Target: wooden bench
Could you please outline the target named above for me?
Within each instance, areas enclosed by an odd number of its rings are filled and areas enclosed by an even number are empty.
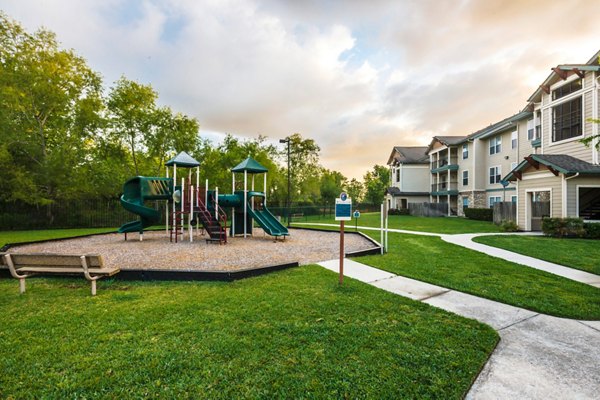
[[[76,275],[83,274],[87,280],[91,282],[91,294],[96,296],[96,280],[105,277],[114,275],[121,270],[116,267],[105,267],[101,255],[74,255],[52,254],[40,254],[0,253],[0,265],[7,265],[13,278],[19,279],[20,287],[20,293],[25,293],[25,279],[30,276],[38,274],[51,275],[49,274],[68,275]]]
[[[298,219],[302,219],[304,216],[304,214],[302,213],[292,213],[291,216],[291,221],[298,220]]]

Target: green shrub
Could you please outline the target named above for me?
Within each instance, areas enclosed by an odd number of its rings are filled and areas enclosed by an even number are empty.
[[[493,221],[493,209],[489,208],[465,208],[464,211],[467,218],[475,220],[489,221]]]
[[[388,211],[388,215],[409,215],[409,209],[407,208],[402,208],[400,209],[389,209]]]
[[[500,224],[500,227],[501,231],[506,232],[516,232],[520,229],[519,228],[515,221],[509,220],[502,220]]]
[[[584,228],[584,221],[580,218],[543,218],[542,223],[542,232],[547,236],[562,238],[565,237],[581,237],[585,236],[586,232]]]
[[[600,223],[585,223],[584,225],[585,233],[585,237],[591,239],[600,239]]]

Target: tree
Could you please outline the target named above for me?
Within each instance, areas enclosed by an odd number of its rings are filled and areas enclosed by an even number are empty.
[[[390,177],[389,174],[389,169],[384,166],[379,165],[375,165],[372,170],[367,172],[364,177],[365,195],[365,200],[372,204],[378,204],[382,203],[385,195],[385,190],[387,189]]]
[[[313,203],[319,199],[320,195],[320,189],[319,180],[321,169],[319,162],[319,156],[320,148],[313,139],[304,139],[299,133],[295,133],[289,137],[290,143],[290,159],[291,201],[303,203]],[[280,151],[281,159],[287,164],[287,146]],[[287,175],[287,165],[283,172]]]
[[[323,169],[321,173],[320,180],[320,192],[321,200],[326,203],[333,203],[335,200],[343,190],[343,185],[346,179],[340,172]]]
[[[362,202],[363,198],[363,193],[364,189],[362,183],[354,178],[353,177],[350,181],[345,183],[345,189],[348,194],[348,196],[352,199],[355,204]]]
[[[158,96],[157,92],[153,90],[150,85],[144,85],[121,77],[116,83],[110,93],[107,105],[109,113],[110,138],[115,141],[120,142],[128,147],[131,155],[131,160],[133,163],[133,173],[140,176],[140,170],[139,153],[143,152],[145,135],[150,129],[154,118],[156,118],[156,100]]]
[[[26,33],[19,24],[0,13],[0,126],[0,168],[7,173],[0,182],[0,196],[7,200],[18,200],[30,203],[45,204],[57,198],[71,197],[88,160],[85,155],[88,148],[93,145],[95,135],[102,124],[101,80],[98,74],[90,69],[83,58],[76,55],[73,51],[60,49],[54,33],[42,29],[32,34]]]
[[[598,135],[592,135],[580,140],[581,142],[587,146],[593,145],[597,148],[600,149],[600,134],[596,134]],[[597,119],[589,118],[588,121],[593,123],[600,124],[600,119]]]

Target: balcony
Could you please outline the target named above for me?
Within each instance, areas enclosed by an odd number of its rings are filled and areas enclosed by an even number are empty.
[[[446,157],[444,158],[440,158],[439,160],[431,162],[431,172],[434,173],[446,171],[451,170],[449,171],[454,171],[458,170],[457,157],[451,157],[450,160]]]
[[[435,183],[431,185],[431,195],[458,195],[458,183],[454,181],[446,182],[448,181],[442,181],[444,182]]]

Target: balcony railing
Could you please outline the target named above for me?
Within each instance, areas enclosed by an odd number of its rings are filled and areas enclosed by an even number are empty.
[[[450,181],[450,182],[445,181],[443,182],[435,183],[431,185],[431,192],[441,192],[454,191],[458,190],[458,183],[454,181]]]
[[[436,169],[441,168],[448,165],[456,165],[458,161],[458,157],[451,157],[449,160],[446,156],[445,158],[441,158],[432,162],[431,163],[431,169]]]

